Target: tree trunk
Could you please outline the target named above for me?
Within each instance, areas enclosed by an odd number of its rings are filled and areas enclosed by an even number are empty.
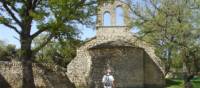
[[[184,88],[192,88],[192,85],[191,80],[193,77],[194,76],[186,73],[184,73]]]
[[[23,74],[23,84],[22,88],[35,88],[34,80],[32,66],[32,61],[26,61],[26,60],[22,62]]]
[[[165,76],[170,72],[172,60],[171,62],[171,54],[172,50],[170,46],[167,50],[168,54],[167,55],[167,62],[165,62],[165,67],[166,65],[165,70]]]
[[[192,83],[190,81],[186,82],[184,80],[184,88],[192,88]]]
[[[192,79],[193,78],[193,74],[191,74],[188,63],[189,63],[188,57],[188,53],[186,48],[184,47],[183,47],[181,52],[183,61],[183,74],[184,84],[184,88],[192,88],[191,78]]]
[[[22,61],[23,81],[22,88],[35,88],[34,79],[32,65],[32,58],[31,43],[32,41],[29,36],[27,32],[27,35],[26,33],[20,36],[21,40],[20,43],[21,41],[21,53],[20,57]]]
[[[194,75],[195,74],[191,74],[186,64],[188,64],[183,62],[183,74],[184,84],[184,88],[193,88],[192,85],[191,80],[193,79]]]

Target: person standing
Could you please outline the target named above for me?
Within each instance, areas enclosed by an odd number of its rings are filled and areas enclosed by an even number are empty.
[[[102,82],[104,86],[104,88],[113,88],[114,86],[114,78],[111,74],[111,69],[107,69],[106,72],[107,73],[103,76],[102,81]]]

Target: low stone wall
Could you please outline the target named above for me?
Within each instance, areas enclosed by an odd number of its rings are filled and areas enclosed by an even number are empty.
[[[73,84],[71,84],[66,74],[66,72],[65,68],[60,67],[56,65],[46,64],[33,64],[33,70],[35,83],[37,88],[74,88]],[[20,62],[0,62],[0,87],[3,88],[21,88],[22,84],[22,66]]]

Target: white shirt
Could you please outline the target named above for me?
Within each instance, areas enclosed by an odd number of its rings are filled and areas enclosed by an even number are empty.
[[[102,79],[102,83],[105,83],[106,77],[108,77],[110,81],[114,82],[112,81],[114,81],[114,77],[112,75],[108,74],[104,75]],[[112,86],[110,87],[103,86],[105,87],[103,88],[112,88]]]

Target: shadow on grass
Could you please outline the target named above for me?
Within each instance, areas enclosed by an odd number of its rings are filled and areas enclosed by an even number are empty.
[[[200,85],[200,80],[195,80],[191,82],[195,83],[199,83]]]
[[[200,86],[200,80],[194,80],[192,81],[193,85],[193,88],[199,88]]]
[[[166,80],[166,87],[169,87],[175,85],[181,85],[183,83],[179,80],[167,79]]]
[[[183,88],[183,84],[184,86],[183,81],[182,79],[166,79],[166,88]],[[196,77],[191,80],[193,87],[194,88],[200,88],[200,77]]]

